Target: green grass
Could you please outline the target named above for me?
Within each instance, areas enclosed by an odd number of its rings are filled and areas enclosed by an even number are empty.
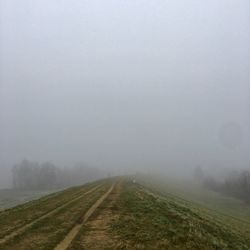
[[[94,203],[101,195],[105,193],[110,186],[109,182],[105,184],[93,193],[87,195],[83,197],[83,198],[72,203],[60,210],[51,216],[43,220],[36,223],[28,230],[22,234],[10,241],[3,245],[2,244],[2,248],[6,250],[11,249],[26,250],[28,245],[30,250],[40,250],[53,249],[64,237],[71,229],[80,219],[83,215]]]
[[[38,199],[44,196],[48,195],[52,193],[58,192],[60,190],[45,190],[47,191],[41,190],[33,190],[31,191],[27,190],[7,189],[0,189],[0,211],[3,210],[22,204],[30,201]]]
[[[15,230],[36,219],[71,200],[77,197],[82,193],[87,191],[96,185],[97,185],[96,181],[95,183],[87,184],[81,187],[76,187],[68,189],[58,193],[49,195],[37,200],[26,203],[10,209],[5,210],[0,213],[0,223],[1,227],[0,234],[0,238],[1,238]]]
[[[221,194],[217,192],[210,191],[206,189],[197,183],[192,181],[182,180],[177,180],[155,176],[140,176],[138,182],[160,193],[165,196],[171,196],[178,197],[181,199],[192,202],[207,208],[236,218],[245,221],[250,221],[250,206],[244,202],[240,200],[227,196]]]
[[[137,179],[137,183],[133,184],[129,178],[124,180],[118,195],[113,201],[112,210],[113,218],[108,222],[107,233],[117,247],[114,249],[240,249],[250,249],[250,232],[249,207],[237,200],[221,196],[215,193],[204,190],[193,184],[168,182],[162,179],[145,176]],[[84,214],[108,189],[113,181],[112,179],[106,179],[79,187],[72,188],[4,211],[0,213],[0,239],[12,232],[63,204],[67,204],[46,217],[38,221],[24,231],[4,243],[0,244],[0,249],[9,250],[22,250],[31,249],[42,250],[53,249],[81,219]],[[84,238],[92,229],[85,224],[69,249],[83,249]],[[94,214],[91,219],[95,220],[102,211],[102,206],[108,208],[108,198]],[[82,197],[81,194],[97,186],[95,191]],[[76,197],[80,198],[72,201]]]
[[[250,236],[249,231],[244,232],[239,230],[234,224],[240,225],[240,222],[235,221],[233,226],[224,223],[223,219],[214,219],[213,215],[202,209],[195,204],[183,202],[179,199],[169,198],[160,198],[147,192],[145,188],[140,185],[127,182],[121,195],[117,203],[120,215],[119,219],[114,222],[111,227],[111,231],[114,237],[119,237],[121,242],[120,249],[250,249]]]

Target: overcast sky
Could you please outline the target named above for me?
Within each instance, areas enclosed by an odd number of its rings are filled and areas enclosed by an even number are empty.
[[[205,1],[189,0],[161,0],[157,1],[141,0],[105,0],[75,0],[71,1],[55,0],[0,0],[0,188],[8,184],[11,166],[25,158],[36,161],[51,161],[62,166],[70,166],[79,161],[84,161],[103,168],[158,170],[187,172],[199,163],[206,168],[224,168],[250,166],[250,0],[209,0]]]

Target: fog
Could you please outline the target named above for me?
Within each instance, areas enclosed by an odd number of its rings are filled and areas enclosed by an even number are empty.
[[[111,170],[113,174],[134,173],[138,171],[174,175],[188,176],[196,165],[201,165],[208,171],[250,168],[250,2],[246,0],[176,1],[151,1],[81,0],[67,1],[52,0],[34,1],[0,0],[0,187],[7,187],[11,182],[11,167],[25,158],[34,161],[50,161],[62,167],[69,167],[80,161],[104,170]]]

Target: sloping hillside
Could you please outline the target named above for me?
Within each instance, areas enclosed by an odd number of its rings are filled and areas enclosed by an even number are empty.
[[[215,212],[211,213],[204,207],[204,209],[191,202],[185,202],[173,196],[160,196],[157,191],[148,188],[146,184],[133,183],[131,178],[119,178],[107,179],[66,190],[20,206],[4,211],[0,213],[0,249],[90,249],[250,249],[250,224],[225,216],[221,216]]]

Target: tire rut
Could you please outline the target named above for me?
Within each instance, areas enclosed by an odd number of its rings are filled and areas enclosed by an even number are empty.
[[[105,194],[100,197],[83,216],[80,223],[74,226],[71,230],[66,236],[54,249],[55,250],[67,250],[71,243],[79,232],[84,224],[85,224],[90,217],[103,202],[110,194],[113,190],[116,184],[117,183],[114,183]]]
[[[121,193],[122,189],[122,179],[116,185],[113,190],[104,202],[98,208],[95,213],[86,224],[87,231],[77,236],[77,240],[72,242],[68,249],[70,250],[81,249],[95,250],[106,249],[119,249],[119,240],[109,233],[111,222],[119,218],[119,211],[117,211],[116,202]]]
[[[24,232],[38,222],[52,215],[60,210],[64,208],[70,204],[84,197],[84,196],[93,192],[97,189],[103,185],[101,184],[97,186],[93,188],[92,188],[86,192],[79,196],[73,199],[58,207],[52,210],[38,218],[21,227],[7,235],[1,239],[0,240],[0,245],[5,243],[18,235],[22,234]]]

